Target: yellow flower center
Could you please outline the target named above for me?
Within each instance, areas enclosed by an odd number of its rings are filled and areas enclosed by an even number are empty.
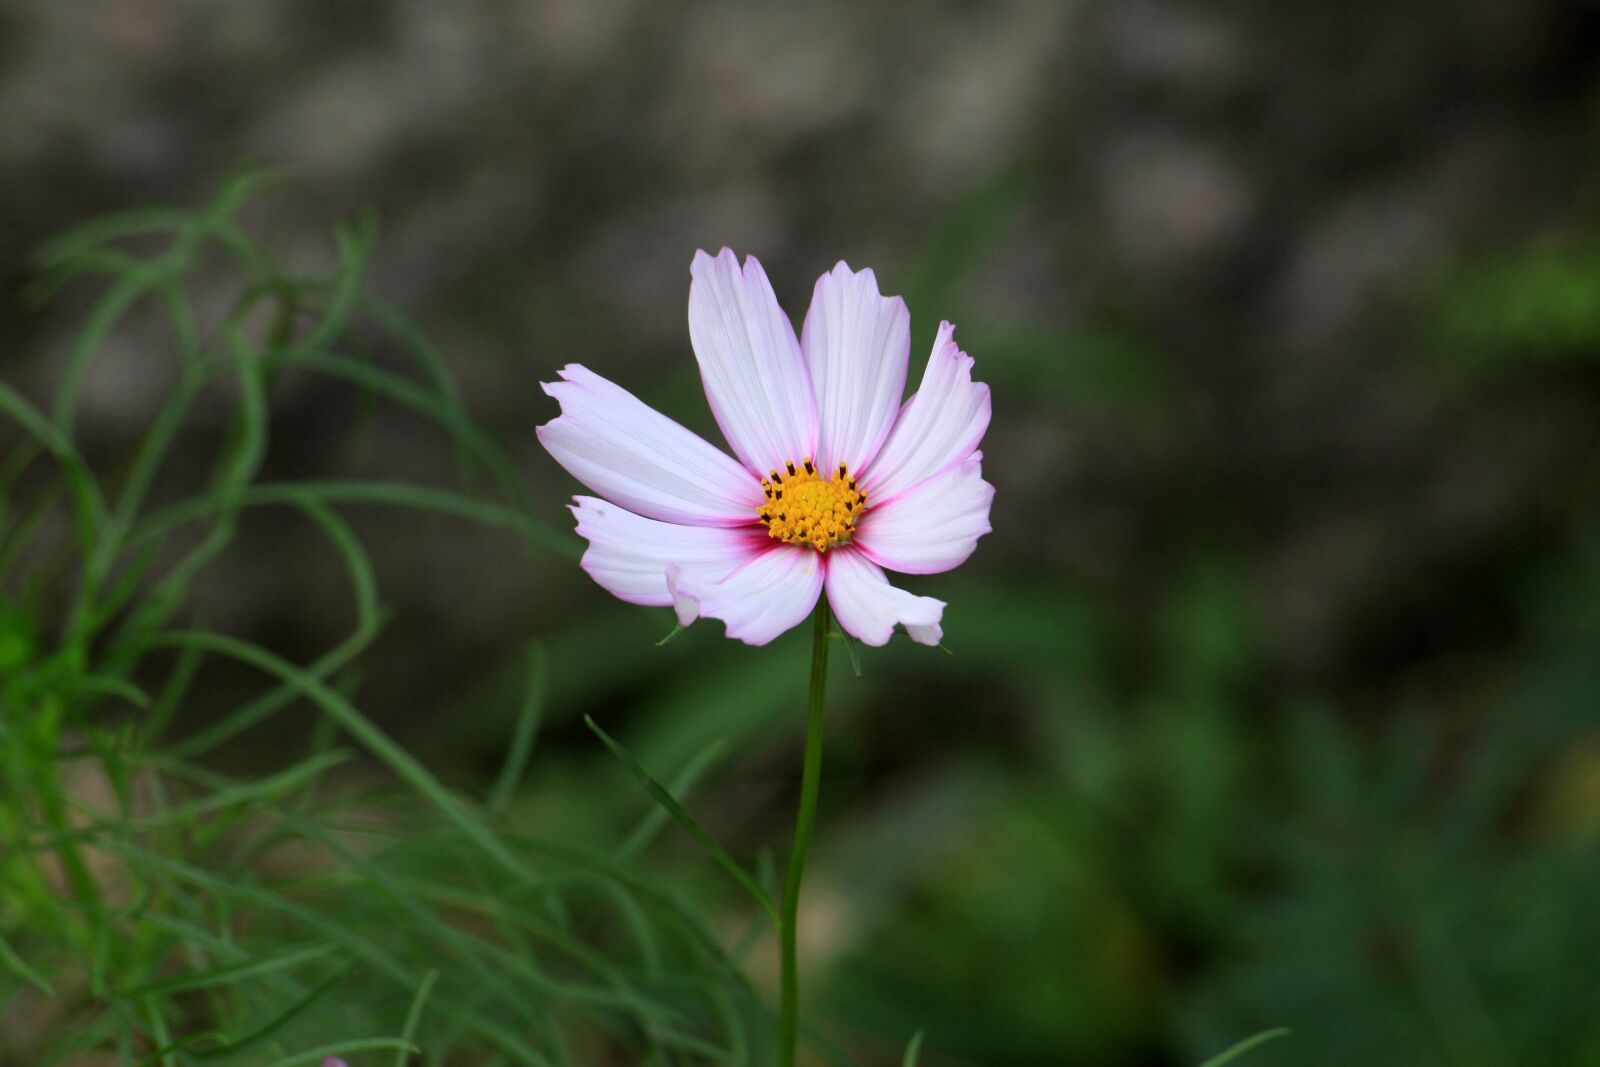
[[[835,478],[823,478],[808,457],[797,467],[793,461],[786,463],[784,472],[774,470],[762,483],[767,501],[756,510],[760,522],[768,528],[770,537],[792,544],[809,544],[822,554],[832,547],[849,542],[858,518],[866,504],[866,495],[859,490],[846,465],[841,463]]]

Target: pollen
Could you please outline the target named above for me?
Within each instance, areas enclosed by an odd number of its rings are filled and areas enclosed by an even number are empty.
[[[811,459],[807,458],[800,463],[787,462],[783,471],[773,470],[762,483],[765,501],[757,510],[758,519],[768,530],[770,537],[792,544],[809,545],[824,554],[829,548],[848,543],[868,500],[844,463],[839,464],[836,475],[830,478],[816,469]]]

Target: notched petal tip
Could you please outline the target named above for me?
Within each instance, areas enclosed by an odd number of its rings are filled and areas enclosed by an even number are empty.
[[[840,259],[831,269],[819,276],[814,287],[814,292],[830,285],[858,285],[870,291],[871,296],[898,304],[902,308],[906,307],[903,297],[899,295],[882,293],[874,268],[866,267],[858,271],[850,267],[847,261]]]
[[[556,370],[557,381],[539,381],[542,393],[561,402],[563,390],[578,389],[592,388],[596,381],[602,382],[606,381],[582,364],[569,363]]]
[[[875,647],[887,644],[896,625],[902,625],[912,640],[925,644],[937,644],[942,635],[940,624],[946,603],[933,597],[918,596],[890,584],[882,568],[856,550],[844,549],[831,555],[827,577],[827,591],[830,604],[841,627],[864,643]]]
[[[714,255],[703,249],[697,249],[691,260],[690,271],[692,279],[698,280],[709,273],[724,271],[734,277],[748,277],[753,263],[756,271],[763,270],[755,256],[746,254],[742,269],[738,255],[729,245],[722,245]]]
[[[872,465],[863,472],[862,484],[881,506],[912,487],[972,457],[989,426],[992,411],[989,385],[972,379],[975,362],[954,340],[954,323],[942,321],[918,391],[901,407],[892,430]]]
[[[818,459],[829,470],[842,461],[857,472],[868,468],[890,433],[901,404],[910,353],[910,313],[902,296],[883,296],[872,268],[854,271],[843,259],[817,279],[800,338],[818,404]]]

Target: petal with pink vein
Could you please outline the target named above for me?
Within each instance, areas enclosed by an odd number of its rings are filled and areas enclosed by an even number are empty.
[[[981,453],[975,453],[964,463],[922,481],[887,502],[870,506],[858,524],[853,543],[872,560],[891,571],[916,574],[936,573],[952,569],[966,560],[975,548],[977,539],[990,531],[989,512],[994,488],[981,477]]]
[[[754,257],[747,257],[742,270],[733,252],[725,247],[715,258],[698,251],[692,262],[688,316],[690,337],[711,409],[734,454],[751,470],[759,475],[814,455],[817,438],[817,412],[812,386],[791,321],[782,311],[762,267]]]
[[[945,603],[930,597],[915,595],[890,584],[882,568],[854,549],[847,546],[832,550],[827,556],[826,592],[834,615],[842,628],[867,645],[881,646],[887,643],[897,622],[904,625],[912,640],[929,645],[937,645],[943,637],[940,623]]]
[[[688,626],[702,616],[724,620],[727,636],[760,646],[801,622],[815,605],[824,583],[820,554],[808,547],[778,546],[761,553],[718,582],[676,564],[666,570],[667,583],[674,596],[679,623]]]
[[[940,328],[918,392],[904,405],[886,442],[860,480],[872,501],[882,503],[927,478],[967,459],[979,445],[990,420],[990,398],[988,385],[971,381],[973,361],[954,341],[954,325],[945,321]]]
[[[666,569],[673,564],[711,581],[720,580],[766,547],[769,541],[762,531],[752,528],[697,527],[667,523],[639,516],[621,507],[593,497],[577,496],[571,509],[577,520],[577,533],[589,542],[580,566],[602,587],[624,601],[647,606],[671,606],[674,602],[666,580]]]
[[[841,462],[859,474],[878,453],[893,424],[903,394],[909,358],[910,318],[903,298],[881,296],[873,270],[855,273],[842,261],[817,281],[802,331],[801,343],[816,395],[819,425],[816,459],[818,468],[834,473]]]
[[[561,403],[562,414],[536,430],[539,440],[562,466],[591,490],[637,514],[662,521],[692,525],[731,526],[751,523],[762,496],[759,480],[704,439],[643,403],[624,389],[575,363],[560,370],[563,381],[543,384],[544,391]]]

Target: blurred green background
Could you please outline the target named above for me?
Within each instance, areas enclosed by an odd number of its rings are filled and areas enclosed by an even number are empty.
[[[96,6],[0,1],[0,369],[21,394],[47,397],[92,291],[27,310],[28,249],[88,215],[148,203],[200,204],[241,159],[282,167],[290,181],[246,215],[259,239],[300,270],[328,269],[332,224],[371,209],[380,224],[366,282],[432,338],[470,413],[509,454],[534,516],[565,531],[573,481],[537,447],[532,428],[555,414],[537,383],[579,361],[712,437],[683,316],[692,251],[727,244],[761,259],[797,322],[815,278],[841,257],[910,303],[913,381],[944,317],[994,392],[984,474],[997,486],[992,532],[960,571],[904,583],[947,601],[945,655],[905,641],[833,662],[826,774],[801,936],[810,1018],[861,1064],[894,1063],[919,1028],[930,1065],[1191,1064],[1260,1029],[1295,1031],[1249,1055],[1250,1064],[1600,1064],[1600,159],[1600,8],[1545,0],[1322,5],[1156,0],[913,5],[596,2],[126,3]],[[535,639],[550,664],[538,746],[507,823],[556,842],[621,838],[649,804],[581,722],[590,714],[663,778],[702,764],[690,807],[738,857],[784,854],[797,785],[808,643],[804,626],[762,650],[727,642],[706,622],[659,648],[671,614],[615,602],[562,555],[448,517],[351,508],[390,616],[346,688],[369,716],[463,792],[489,788],[510,744]],[[262,516],[194,587],[195,614],[300,662],[339,640],[351,625],[347,584],[315,527]],[[451,479],[449,441],[331,381],[286,378],[272,398],[273,478]],[[120,329],[84,385],[78,438],[96,469],[123,464],[171,380],[168,335],[137,316]],[[668,830],[642,861],[736,941],[749,907],[685,835]],[[217,758],[239,775],[282,767],[315,717],[304,707],[232,742]],[[181,730],[249,696],[251,674],[203,670]],[[757,943],[747,973],[768,997],[776,950]]]

